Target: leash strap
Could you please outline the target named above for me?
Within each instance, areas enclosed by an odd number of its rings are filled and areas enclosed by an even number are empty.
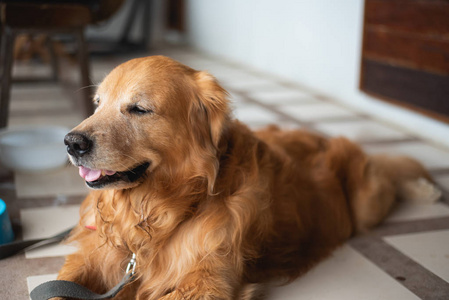
[[[74,282],[61,280],[56,280],[47,282],[40,285],[31,291],[30,296],[32,300],[47,300],[56,297],[60,297],[85,300],[94,300],[109,299],[115,297],[124,287],[126,285],[134,280],[134,277],[136,265],[136,255],[133,253],[132,257],[128,264],[125,274],[120,283],[104,294],[98,294]],[[42,246],[57,243],[61,241],[70,233],[73,228],[67,230],[49,238],[22,241],[18,241],[2,245],[0,245],[0,260],[28,250],[34,249]]]
[[[98,294],[76,283],[69,281],[59,280],[51,281],[41,284],[31,291],[30,296],[32,300],[47,300],[56,297],[61,297],[74,299],[91,300],[109,299],[115,297],[123,288],[126,285],[134,280],[135,269],[136,265],[136,256],[134,253],[127,267],[126,273],[120,283],[104,294]]]
[[[125,275],[121,282],[105,294],[99,294],[95,293],[88,289],[76,283],[69,281],[60,280],[50,281],[42,284],[33,289],[30,294],[31,300],[47,300],[56,297],[61,297],[73,299],[98,300],[103,299],[109,299],[115,297],[123,288],[127,284],[133,280],[133,275],[130,273]]]
[[[49,238],[29,240],[12,242],[6,244],[0,245],[0,260],[28,250],[30,250],[46,245],[57,243],[63,240],[70,232],[74,228],[71,228],[54,236]]]

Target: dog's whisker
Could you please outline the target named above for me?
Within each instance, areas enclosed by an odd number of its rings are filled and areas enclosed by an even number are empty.
[[[124,167],[125,172],[131,172],[134,170],[130,167],[125,165],[126,164],[120,163],[119,164]]]
[[[125,153],[122,153],[123,155],[129,158],[130,158],[136,162],[139,163],[139,161],[133,157]]]
[[[133,160],[138,164],[140,164],[140,162],[138,160],[131,156],[124,153],[121,153],[125,156]],[[127,167],[127,171],[134,173],[136,173],[133,171],[133,167]]]
[[[93,85],[88,85],[80,88],[75,91],[74,93],[77,93],[81,91],[82,90],[93,87],[97,87],[100,85],[96,84],[91,84]]]

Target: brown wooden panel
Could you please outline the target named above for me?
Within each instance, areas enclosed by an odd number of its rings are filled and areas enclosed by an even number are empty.
[[[363,59],[362,64],[362,68],[361,89],[365,92],[379,96],[384,99],[391,99],[403,102],[420,109],[423,109],[439,115],[444,116],[449,120],[449,75],[444,75],[434,74],[423,71],[416,70],[394,66],[368,59]]]
[[[426,34],[442,36],[449,38],[449,0],[365,0],[365,25],[375,25],[392,30],[404,32],[408,32],[412,34]]]
[[[449,74],[449,39],[430,38],[422,36],[411,36],[403,33],[378,30],[367,27],[365,30],[364,41],[364,50],[363,57],[374,59],[410,68],[421,70],[425,70],[442,74]]]
[[[82,27],[88,25],[91,21],[91,14],[88,7],[83,5],[55,4],[48,5],[40,4],[21,4],[8,3],[0,5],[2,12],[0,16],[2,24],[16,28],[34,29],[43,28],[54,29],[63,28]]]

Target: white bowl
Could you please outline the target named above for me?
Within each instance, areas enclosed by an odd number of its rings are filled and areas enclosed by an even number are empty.
[[[69,132],[68,128],[53,126],[37,126],[35,127],[27,127],[8,129],[0,131],[0,158],[3,165],[16,171],[27,172],[36,172],[45,171],[61,167],[67,163],[67,156],[66,147],[64,144],[64,136]]]

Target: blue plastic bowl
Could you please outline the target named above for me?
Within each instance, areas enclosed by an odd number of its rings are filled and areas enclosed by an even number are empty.
[[[13,241],[14,240],[14,236],[6,205],[4,201],[0,198],[0,223],[1,227],[0,236],[0,244],[5,244]]]

